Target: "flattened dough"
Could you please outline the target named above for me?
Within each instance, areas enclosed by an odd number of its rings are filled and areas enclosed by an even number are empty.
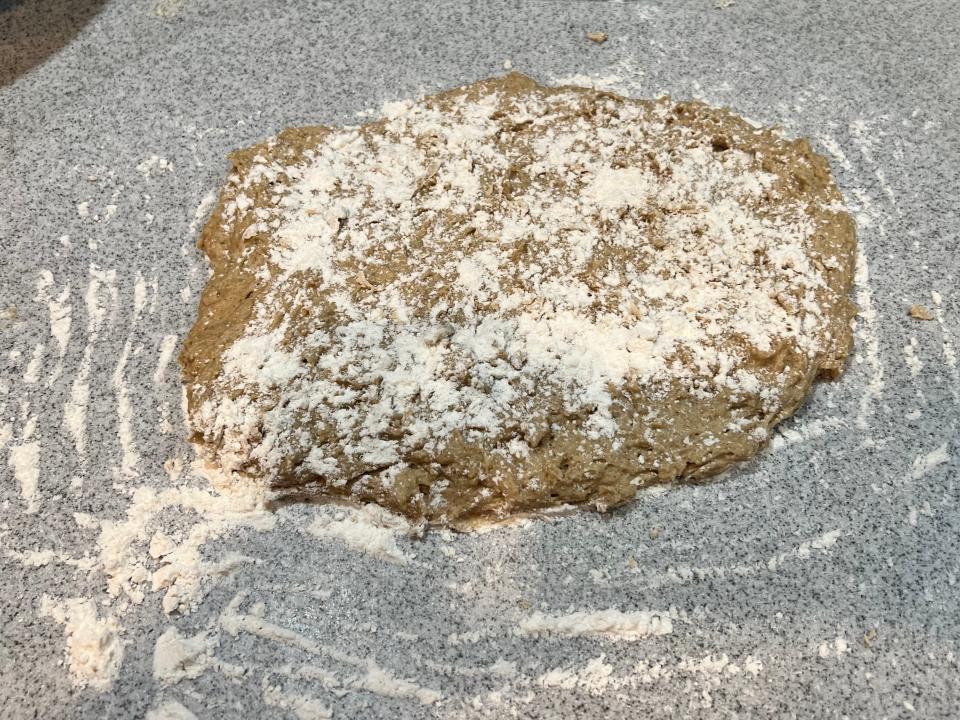
[[[621,504],[652,483],[704,478],[757,453],[775,424],[797,410],[817,376],[837,376],[851,347],[851,287],[856,246],[854,227],[824,160],[803,140],[787,140],[771,129],[758,129],[728,111],[693,102],[645,101],[580,87],[547,88],[516,72],[418,100],[388,104],[383,119],[355,128],[299,127],[232,155],[233,169],[199,241],[214,269],[181,356],[191,426],[205,454],[228,470],[264,478],[283,492],[374,502],[417,520],[459,526],[568,504],[606,509]]]

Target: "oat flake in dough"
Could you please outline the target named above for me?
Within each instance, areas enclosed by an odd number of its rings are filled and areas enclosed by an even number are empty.
[[[774,425],[797,410],[817,376],[839,374],[851,346],[854,227],[824,160],[803,140],[786,140],[774,130],[756,128],[732,113],[693,102],[643,101],[578,87],[547,88],[515,73],[417,100],[388,104],[384,119],[356,128],[295,128],[232,156],[233,170],[199,242],[214,268],[181,356],[192,429],[206,454],[225,469],[259,477],[288,493],[374,502],[417,520],[458,526],[566,504],[611,508],[651,483],[704,478],[757,453]]]

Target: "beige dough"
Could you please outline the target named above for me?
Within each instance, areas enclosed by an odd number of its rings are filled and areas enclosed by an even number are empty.
[[[643,101],[578,87],[547,88],[515,73],[418,100],[386,105],[384,119],[356,128],[299,127],[232,156],[233,170],[199,242],[214,268],[180,359],[187,388],[190,425],[209,458],[231,471],[264,478],[288,495],[374,502],[414,519],[458,527],[564,505],[612,508],[652,483],[705,478],[757,453],[775,424],[797,410],[817,377],[839,375],[851,346],[854,227],[823,158],[804,140],[787,140],[772,129],[758,129],[728,111],[693,102]]]

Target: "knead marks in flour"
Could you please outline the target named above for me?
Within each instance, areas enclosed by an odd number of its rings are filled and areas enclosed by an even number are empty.
[[[610,509],[651,483],[704,478],[758,452],[775,424],[797,410],[817,376],[839,374],[850,349],[855,228],[824,160],[803,140],[789,140],[729,113],[694,102],[644,101],[579,87],[546,88],[516,73],[420,99],[388,104],[382,119],[358,128],[297,127],[232,156],[233,169],[199,241],[214,269],[181,356],[191,428],[208,458],[229,470],[262,478],[285,492],[377,503],[414,519],[457,526],[568,504]]]

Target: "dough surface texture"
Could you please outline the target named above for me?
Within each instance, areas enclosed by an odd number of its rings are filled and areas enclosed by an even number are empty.
[[[299,127],[232,155],[233,169],[199,241],[213,271],[180,358],[187,391],[189,423],[204,454],[227,470],[263,478],[283,493],[376,503],[416,520],[459,527],[567,505],[611,509],[651,483],[702,479],[758,452],[776,423],[796,412],[817,377],[839,375],[852,344],[850,293],[856,249],[855,228],[824,160],[809,145],[698,102],[644,101],[573,86],[549,88],[515,73],[412,101],[387,104],[383,118],[357,128]]]

